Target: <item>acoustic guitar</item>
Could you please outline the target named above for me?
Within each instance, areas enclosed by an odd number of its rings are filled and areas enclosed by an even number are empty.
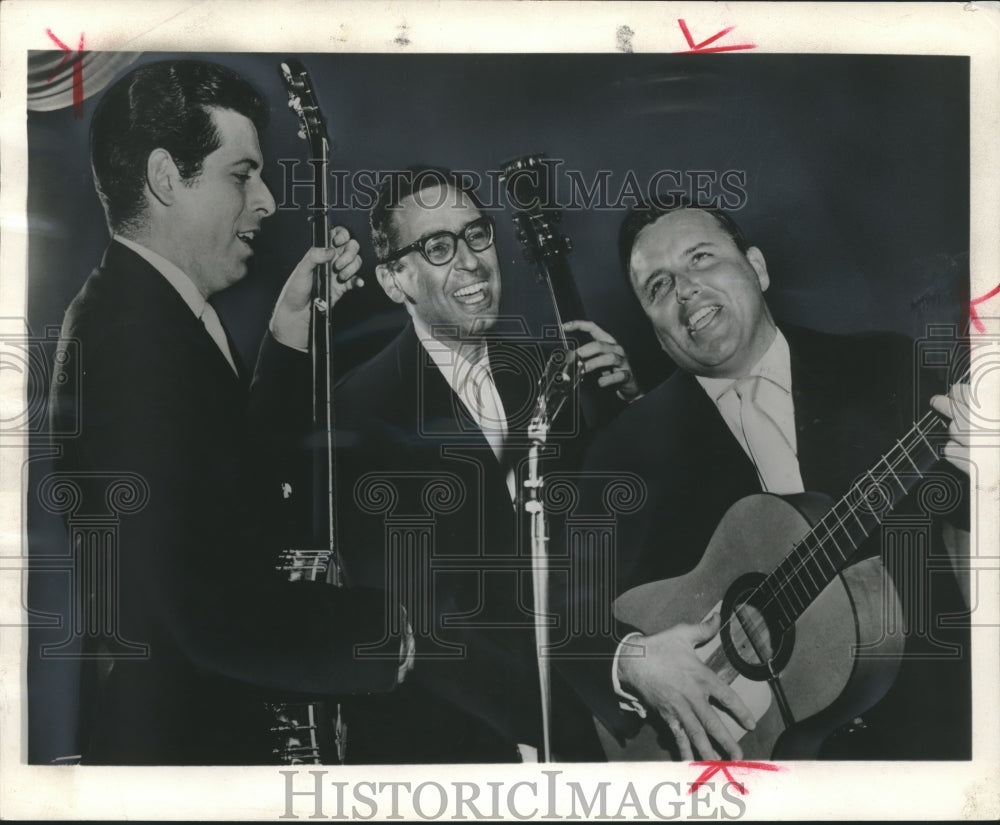
[[[937,446],[947,434],[947,421],[931,410],[832,506],[828,497],[812,493],[781,497],[769,494],[752,495],[735,503],[720,522],[699,565],[685,576],[643,584],[620,595],[615,602],[615,616],[649,635],[680,623],[698,623],[720,610],[722,623],[719,633],[696,652],[741,698],[756,718],[756,729],[747,733],[722,707],[716,710],[748,759],[816,758],[823,741],[835,730],[877,703],[895,680],[903,647],[901,609],[898,596],[879,558],[850,562],[863,542],[939,460]],[[598,724],[602,740],[610,760],[656,760],[673,758],[674,743],[665,725],[653,719],[622,747]]]

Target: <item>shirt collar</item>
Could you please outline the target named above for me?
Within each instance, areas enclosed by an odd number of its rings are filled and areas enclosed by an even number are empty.
[[[776,335],[771,345],[762,357],[749,371],[746,376],[740,377],[758,376],[768,380],[790,395],[792,382],[791,377],[790,350],[787,341],[780,330],[776,328]],[[715,378],[703,376],[695,377],[709,396],[715,402],[739,379],[729,378]]]
[[[416,334],[421,344],[453,390],[461,396],[465,389],[468,379],[479,371],[474,368],[484,365],[489,375],[489,366],[488,345],[484,342],[481,351],[481,356],[476,360],[466,357],[466,353],[471,355],[472,347],[468,346],[454,349],[443,341],[433,336],[429,328],[421,321],[414,317],[413,323]]]
[[[175,289],[197,318],[201,318],[205,308],[206,300],[192,280],[178,267],[163,256],[132,240],[115,233],[113,240],[125,246],[141,257],[162,275]]]

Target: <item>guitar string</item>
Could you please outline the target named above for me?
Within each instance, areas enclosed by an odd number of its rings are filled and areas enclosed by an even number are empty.
[[[855,484],[817,523],[779,565],[774,572],[778,572],[784,563],[795,557],[797,547],[805,547],[809,552],[800,558],[792,569],[786,573],[786,581],[790,582],[793,577],[797,577],[805,584],[801,576],[803,568],[808,573],[807,565],[811,561],[816,561],[817,567],[830,578],[834,575],[879,523],[880,519],[872,513],[867,514],[875,521],[869,528],[865,526],[857,514],[866,499],[851,505],[849,500],[859,487]],[[909,432],[897,441],[898,452],[902,452],[905,462],[894,455],[896,448],[880,458],[873,467],[876,471],[880,463],[885,465],[886,470],[877,481],[869,470],[865,475],[877,486],[892,477],[900,487],[903,497],[909,492],[900,481],[898,471],[908,461],[921,476],[926,471],[920,471],[907,450],[904,442],[912,439],[911,449],[923,440],[930,451],[934,449],[926,439],[935,423],[942,423],[935,413],[929,411]],[[853,516],[864,532],[860,542],[856,542],[841,518],[837,508],[847,506],[848,514]],[[847,539],[853,546],[852,551],[845,555],[836,537],[837,525],[829,525],[826,520],[832,516],[836,518]],[[842,558],[838,564],[832,564],[823,544],[828,540],[832,540]],[[835,569],[823,571],[816,551],[823,551],[827,561]],[[817,545],[810,549],[808,543],[811,538]],[[821,528],[826,530],[826,537],[820,538]],[[894,462],[888,461],[891,454]],[[898,504],[898,500],[890,506]]]
[[[552,305],[562,346],[568,353],[570,350],[567,336],[563,328],[562,314],[557,301],[548,264],[540,261],[540,265],[544,272],[544,279],[548,290],[550,301]]]
[[[863,524],[857,514],[861,504],[850,504],[849,499],[859,486],[856,485],[831,508],[803,538],[771,573],[779,578],[784,575],[786,586],[791,586],[793,595],[799,595],[794,589],[793,579],[797,579],[805,585],[805,581],[801,574],[803,568],[808,573],[807,565],[814,560],[819,570],[827,576],[827,583],[867,537],[878,523],[878,519],[868,527]],[[926,423],[934,424],[933,420],[927,422],[928,416],[935,415],[929,412],[911,431],[897,441],[908,462],[914,463],[903,445],[904,440],[913,439],[916,444],[921,439],[930,446],[921,427]],[[839,565],[834,565],[827,554],[827,563],[835,569],[829,571],[823,570],[816,551],[825,551],[824,544],[828,539],[833,541],[842,558]],[[846,529],[837,509],[846,505],[849,514],[853,515],[864,533],[860,542],[855,543],[854,536]],[[836,538],[836,525],[832,526],[826,522],[831,515],[837,518],[849,542],[854,545],[852,553],[845,555]],[[884,463],[887,471],[880,476],[880,480],[885,481],[891,475],[898,479],[897,469],[906,464],[902,461],[891,463],[887,460],[891,452],[880,458],[875,466],[876,470],[879,463]],[[800,608],[805,609],[815,596],[804,601],[799,597]],[[781,599],[780,595],[776,594],[773,598],[766,600],[765,607]],[[795,560],[792,569],[787,571],[781,569],[790,560]],[[808,550],[808,554],[796,556],[796,551],[803,547]],[[869,470],[866,474],[877,485],[878,483]],[[808,543],[812,539],[817,545],[809,549]],[[821,529],[826,529],[826,537],[820,538]],[[763,583],[750,594],[758,593]],[[795,608],[792,603],[788,602],[789,606]]]
[[[770,574],[741,601],[739,607],[752,603],[753,597],[763,592],[764,585],[780,570],[783,564],[795,555],[798,548],[803,546],[812,537],[817,543],[785,577],[786,585],[794,591],[794,586],[791,581],[815,554],[817,550],[822,550],[825,539],[820,539],[816,534],[821,526],[827,530],[827,538],[832,539],[839,551],[843,554],[833,535],[834,528],[826,524],[826,519],[844,503],[853,515],[860,505],[851,505],[848,500],[852,493],[859,488],[855,483],[849,491],[836,502],[833,506],[816,524],[792,549]],[[897,447],[901,448],[906,458],[922,477],[927,471],[920,471],[903,445],[903,441],[912,440],[915,447],[922,440],[929,450],[937,454],[933,447],[927,439],[927,435],[932,435],[935,428],[939,429],[944,420],[935,411],[929,411],[903,436],[897,442]],[[771,593],[758,608],[761,617],[754,616],[752,630],[754,634],[767,629],[768,621],[764,618],[764,611],[774,603],[781,607],[781,594],[775,588],[769,588]],[[905,464],[903,460],[891,464],[888,459],[896,451],[895,448],[880,458],[875,465],[876,470],[879,463],[885,463],[887,471],[880,476],[880,480],[887,479],[890,474],[899,482],[898,476],[894,471]],[[876,521],[854,548],[855,552],[882,520],[875,517]],[[819,593],[823,590],[851,556],[853,553],[846,555],[840,567],[835,568]],[[817,596],[813,596],[802,606],[799,615],[809,606]],[[878,486],[870,471],[864,473]],[[726,619],[727,625],[738,608],[734,607],[733,613]],[[847,532],[848,540],[853,544],[853,537]],[[898,501],[892,504],[890,508],[897,505]],[[910,491],[904,489],[904,496]],[[795,608],[789,602],[789,607]]]
[[[799,576],[801,570],[810,559],[816,558],[815,553],[816,549],[822,549],[822,545],[825,539],[818,539],[819,528],[825,528],[827,532],[827,537],[833,539],[835,544],[837,544],[834,535],[834,530],[837,528],[832,528],[826,523],[826,519],[831,513],[835,513],[837,507],[847,503],[848,507],[853,515],[858,507],[849,504],[848,499],[852,491],[856,489],[856,484],[848,494],[841,498],[834,506],[796,546],[765,580],[753,590],[743,602],[743,604],[751,603],[752,597],[760,593],[766,582],[781,570],[782,565],[794,556],[797,548],[806,544],[810,537],[817,541],[818,545],[811,550],[809,554],[790,571],[785,576],[785,581],[787,586],[791,586],[793,595],[798,595],[794,590],[794,585],[791,578]],[[906,435],[897,442],[897,445],[901,447],[903,441],[912,438],[917,444],[921,438],[927,446],[933,449],[925,437],[930,431],[925,432],[919,428],[927,421],[929,415],[934,415],[933,413],[929,413]],[[777,603],[784,613],[789,613],[785,609],[780,591],[771,589],[772,595],[765,600],[761,606],[761,611],[765,610],[773,604]],[[877,469],[878,463],[885,463],[888,472],[880,476],[883,480],[887,479],[889,474],[895,475],[895,471],[898,467],[903,465],[903,462],[895,463],[888,462],[888,453],[879,460],[875,465]],[[801,598],[799,600],[801,608],[800,613],[805,610],[815,597],[815,595],[804,602]],[[878,520],[869,528],[865,528],[855,514],[856,519],[863,529],[867,529],[868,533],[878,524]],[[761,623],[766,627],[767,623],[765,619],[763,622],[755,622],[754,631],[761,630]],[[795,607],[792,602],[786,600],[787,606],[794,611]],[[853,545],[854,540],[850,533],[846,533],[849,540]],[[840,568],[839,567],[830,573],[830,578],[832,578]],[[870,472],[865,474],[875,481]],[[912,464],[912,460],[907,453],[907,459]],[[932,419],[929,423],[934,425],[935,421]],[[862,538],[862,542],[867,538],[867,534]],[[850,554],[844,558],[845,562],[850,556]],[[843,551],[837,546],[843,556]],[[860,543],[853,548],[856,550]],[[940,423],[940,419],[937,419],[937,423]],[[905,447],[902,452],[906,453]],[[829,583],[829,579],[824,586]]]

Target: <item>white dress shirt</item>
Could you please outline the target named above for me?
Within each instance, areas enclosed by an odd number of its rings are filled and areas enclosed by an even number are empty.
[[[792,388],[789,345],[781,332],[777,331],[774,341],[761,359],[752,367],[747,376],[740,379],[697,377],[698,382],[716,405],[730,430],[754,465],[764,491],[785,495],[804,491],[797,455],[797,443]]]
[[[454,349],[444,342],[434,338],[423,324],[414,319],[414,327],[420,342],[451,388],[459,398],[479,427],[501,466],[506,470],[506,481],[512,502],[516,501],[516,483],[512,462],[505,461],[504,446],[508,431],[505,410],[491,373],[487,344],[474,348],[472,344],[459,345],[458,349]]]
[[[201,321],[235,373],[239,374],[220,320],[214,308],[208,302],[188,275],[170,261],[157,253],[130,239],[114,234],[113,240],[132,250],[158,271],[177,292],[194,314]]]

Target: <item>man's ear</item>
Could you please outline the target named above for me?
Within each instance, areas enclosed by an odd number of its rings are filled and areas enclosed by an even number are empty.
[[[180,173],[170,153],[166,149],[158,148],[152,151],[147,159],[146,170],[146,182],[151,193],[159,202],[165,205],[172,205],[175,199],[175,188],[180,184]]]
[[[401,304],[405,303],[405,297],[396,282],[395,275],[390,265],[384,264],[378,264],[375,269],[376,276],[384,292],[393,302]]]
[[[755,271],[761,288],[762,292],[766,291],[769,285],[769,275],[764,257],[759,248],[754,246],[747,249],[746,257]]]

